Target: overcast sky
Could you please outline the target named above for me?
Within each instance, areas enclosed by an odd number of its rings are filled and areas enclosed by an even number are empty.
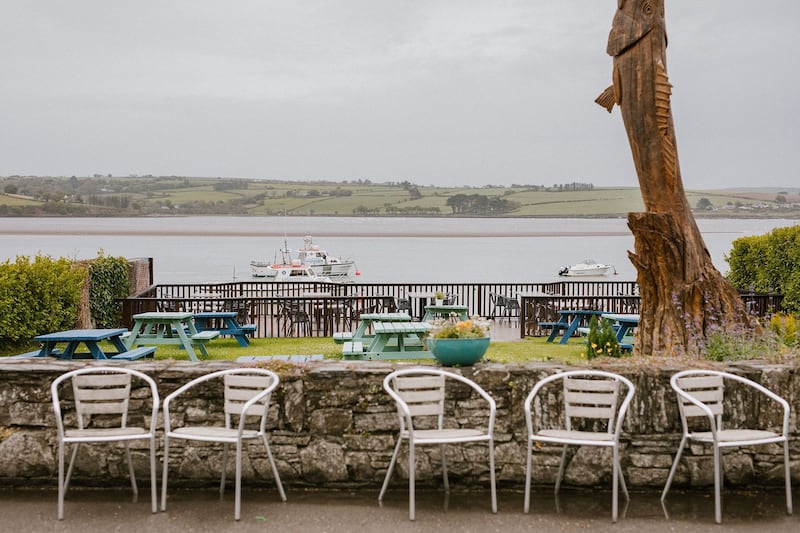
[[[610,83],[612,61],[604,49],[617,2],[613,0],[197,0],[3,0],[0,10],[0,175],[25,174],[47,175],[138,174],[304,179],[399,181],[438,185],[543,184],[583,181],[601,185],[638,185],[618,108],[610,115],[592,100]],[[666,0],[668,74],[674,87],[672,101],[683,180],[687,189],[749,186],[800,187],[800,0]]]

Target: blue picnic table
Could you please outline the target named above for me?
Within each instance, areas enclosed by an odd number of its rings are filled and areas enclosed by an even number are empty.
[[[251,334],[256,330],[256,325],[243,325],[238,322],[238,313],[235,311],[210,311],[208,312],[195,312],[193,315],[197,332],[210,331],[216,331],[222,336],[226,335],[233,336],[241,347],[245,347],[250,345],[250,340],[247,334]]]
[[[628,334],[629,330],[638,326],[639,322],[639,314],[623,314],[603,313],[602,316],[605,319],[611,320],[617,323],[619,326],[616,333],[617,339],[621,343],[624,337]]]
[[[53,356],[63,359],[122,359],[131,360],[143,357],[152,357],[156,348],[149,348],[130,350],[124,343],[121,337],[129,331],[123,328],[110,328],[108,329],[76,329],[50,333],[36,336],[34,340],[42,343],[41,350],[22,354],[16,357],[40,357]],[[104,341],[109,341],[114,347],[117,352],[105,352],[99,344]],[[78,351],[81,345],[85,346],[88,352]],[[66,345],[60,350],[59,345]]]
[[[570,338],[581,325],[588,325],[589,319],[593,316],[603,315],[603,311],[587,309],[567,309],[567,310],[558,310],[559,318],[558,322],[540,322],[539,326],[543,328],[550,328],[551,332],[546,342],[553,342],[558,335],[559,331],[564,330],[564,333],[558,344],[566,344]]]

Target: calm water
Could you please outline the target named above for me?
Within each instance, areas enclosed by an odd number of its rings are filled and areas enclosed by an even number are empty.
[[[619,276],[608,275],[605,279],[634,280],[637,274],[627,257],[627,251],[633,249],[633,239],[624,219],[433,219],[245,217],[188,217],[184,218],[126,218],[122,219],[58,218],[0,218],[0,260],[13,259],[18,255],[46,254],[54,257],[93,258],[101,249],[108,255],[130,257],[153,257],[156,283],[187,282],[213,282],[250,279],[249,264],[251,259],[273,259],[286,238],[291,249],[301,247],[303,234],[313,235],[315,242],[332,254],[356,259],[362,282],[544,282],[558,279],[558,268],[588,258],[615,266]],[[730,252],[732,241],[741,236],[763,234],[777,227],[796,225],[796,220],[699,220],[698,224],[717,268],[724,273],[729,269],[723,257]]]

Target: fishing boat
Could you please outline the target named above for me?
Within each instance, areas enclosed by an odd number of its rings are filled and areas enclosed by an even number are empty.
[[[353,283],[359,273],[354,261],[330,255],[314,243],[311,236],[305,236],[303,248],[296,250],[289,249],[285,240],[283,250],[280,250],[282,259],[274,262],[254,260],[250,262],[252,276],[258,278],[265,278],[275,281],[315,281],[349,283]]]
[[[613,270],[614,274],[617,274],[615,266],[599,263],[591,259],[587,259],[570,266],[564,266],[559,270],[558,274],[562,276],[601,276],[607,274],[609,270]]]

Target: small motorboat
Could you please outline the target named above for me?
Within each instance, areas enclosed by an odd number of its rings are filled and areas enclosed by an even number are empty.
[[[591,259],[587,259],[570,266],[564,266],[559,270],[558,274],[562,276],[601,276],[607,274],[609,270],[613,270],[613,274],[617,274],[615,266],[599,263]]]

